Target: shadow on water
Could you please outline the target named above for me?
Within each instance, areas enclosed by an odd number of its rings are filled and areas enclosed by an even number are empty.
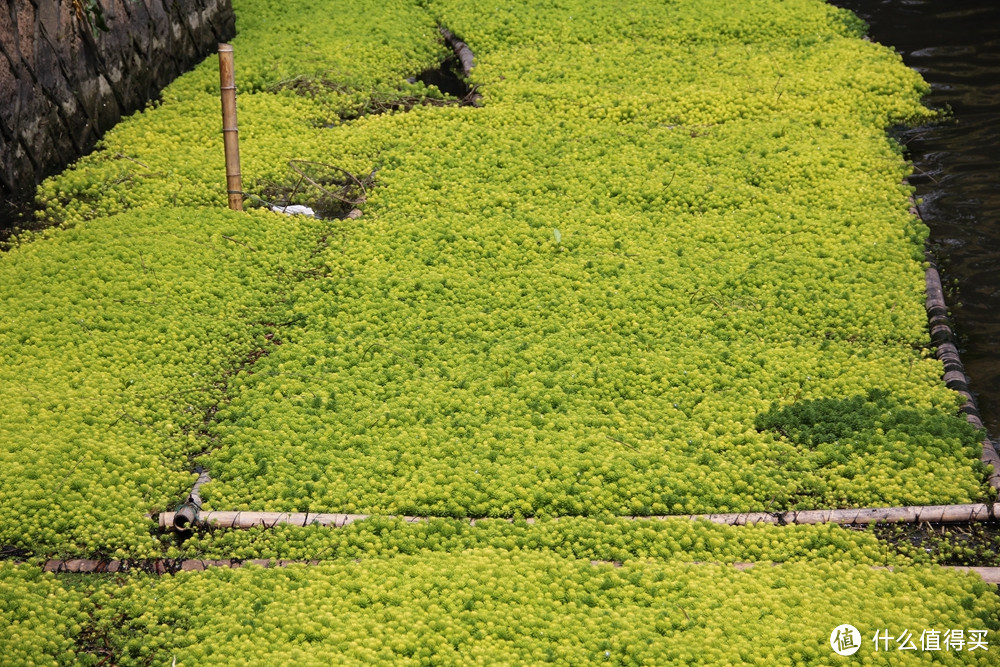
[[[907,65],[918,71],[933,88],[926,102],[933,108],[951,108],[954,121],[935,126],[903,130],[897,138],[905,144],[916,169],[910,180],[922,201],[919,213],[931,229],[930,248],[940,260],[946,285],[957,280],[958,294],[949,297],[961,346],[962,358],[989,433],[1000,434],[1000,128],[1000,3],[992,0],[836,0],[832,3],[852,10],[870,24],[870,38],[898,50]]]
[[[439,67],[428,69],[412,79],[414,81],[419,81],[429,86],[436,86],[442,93],[461,99],[469,97],[473,90],[462,76],[460,63],[456,56],[450,56],[443,61]]]

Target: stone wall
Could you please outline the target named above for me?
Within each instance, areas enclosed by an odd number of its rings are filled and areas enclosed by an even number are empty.
[[[76,8],[86,6],[86,0],[0,0],[0,212],[5,202],[31,197],[36,184],[93,148],[96,141],[123,116],[141,108],[173,79],[195,65],[236,33],[231,0],[99,0],[109,31],[95,33]]]

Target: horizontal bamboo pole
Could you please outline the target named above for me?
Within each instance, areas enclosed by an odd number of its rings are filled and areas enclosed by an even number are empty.
[[[190,527],[247,529],[259,526],[291,525],[300,526],[316,525],[336,527],[343,527],[355,522],[369,519],[372,515],[362,514],[268,512],[239,511],[208,511],[198,513],[194,520],[178,524],[178,513],[170,512],[160,513],[158,517],[160,527],[166,529],[186,530]],[[412,522],[427,521],[428,517],[402,517],[405,521]]]
[[[144,572],[156,574],[166,574],[181,571],[202,571],[212,568],[237,568],[249,566],[257,566],[265,568],[299,565],[315,566],[324,563],[319,560],[280,560],[258,559],[245,560],[229,559],[189,559],[185,560],[153,559],[131,561],[123,560],[112,560],[73,559],[69,560],[49,560],[44,563],[43,570],[47,572],[62,573],[96,574],[103,573]],[[1000,585],[1000,567],[938,566],[944,569],[975,573],[986,583]],[[754,568],[757,564],[750,562],[739,562],[728,565],[738,570],[746,570]],[[621,566],[622,562],[591,560],[592,565],[608,565]],[[884,567],[876,566],[872,569],[884,569],[892,571],[893,567]],[[715,563],[697,562],[693,565],[706,565]]]
[[[963,566],[942,566],[948,569],[969,572],[979,575],[985,583],[996,585],[1000,585],[1000,567],[985,567]]]
[[[630,516],[620,518],[631,520],[664,520],[673,519],[706,520],[713,523],[728,525],[751,525],[756,524],[793,525],[832,523],[847,525],[863,525],[875,523],[962,523],[992,520],[1000,517],[1000,504],[965,504],[953,505],[793,511],[769,513],[764,512],[688,515]],[[177,524],[177,513],[167,511],[158,515],[160,528],[183,530],[194,528],[220,528],[247,529],[260,526],[269,527],[278,525],[343,527],[355,522],[370,519],[372,515],[360,514],[225,511],[199,512],[193,521]],[[411,523],[424,522],[437,517],[391,516]],[[477,519],[465,518],[468,523],[475,525]],[[528,518],[527,523],[534,523],[534,519]]]
[[[957,523],[984,521],[994,519],[1000,511],[1000,505],[990,504],[964,504],[960,505],[946,505],[824,510],[807,510],[772,513],[717,514],[694,516],[690,518],[703,518],[715,523],[730,525],[742,525],[765,523],[781,525],[790,524],[798,525],[832,523],[847,525],[863,525],[875,523]]]

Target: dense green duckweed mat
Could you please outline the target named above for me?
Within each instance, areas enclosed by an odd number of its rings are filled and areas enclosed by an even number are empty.
[[[812,0],[741,2],[530,3],[489,6],[463,1],[286,3],[240,0],[235,44],[244,181],[250,207],[294,190],[295,203],[315,203],[288,161],[315,161],[348,171],[368,184],[361,218],[325,220],[226,210],[214,58],[172,84],[157,104],[118,125],[95,152],[38,189],[50,230],[25,237],[0,259],[0,502],[4,556],[322,560],[322,566],[96,578],[42,575],[33,564],[0,564],[0,643],[14,664],[180,664],[552,662],[825,664],[834,625],[853,622],[865,636],[862,658],[880,662],[869,637],[877,630],[996,630],[997,597],[975,578],[913,563],[934,560],[837,526],[737,527],[614,519],[630,515],[971,502],[986,497],[978,434],[965,423],[930,348],[923,305],[923,225],[909,213],[908,164],[885,130],[934,117],[919,102],[927,87],[892,51],[860,39],[864,27],[849,14]],[[183,502],[199,466],[213,477],[200,491],[208,508],[495,517],[475,525],[443,517],[418,526],[379,517],[339,531],[313,528],[202,532],[185,541],[158,534],[148,517]],[[444,23],[474,49],[481,108],[464,106],[413,78],[447,58],[437,26]],[[893,652],[893,659],[990,664],[987,651]],[[728,563],[783,563],[739,572]]]

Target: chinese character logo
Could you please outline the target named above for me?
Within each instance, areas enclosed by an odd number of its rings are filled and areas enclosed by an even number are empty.
[[[861,634],[855,627],[849,624],[844,624],[835,628],[830,635],[830,643],[832,648],[838,655],[847,656],[853,655],[860,648],[861,642]]]

